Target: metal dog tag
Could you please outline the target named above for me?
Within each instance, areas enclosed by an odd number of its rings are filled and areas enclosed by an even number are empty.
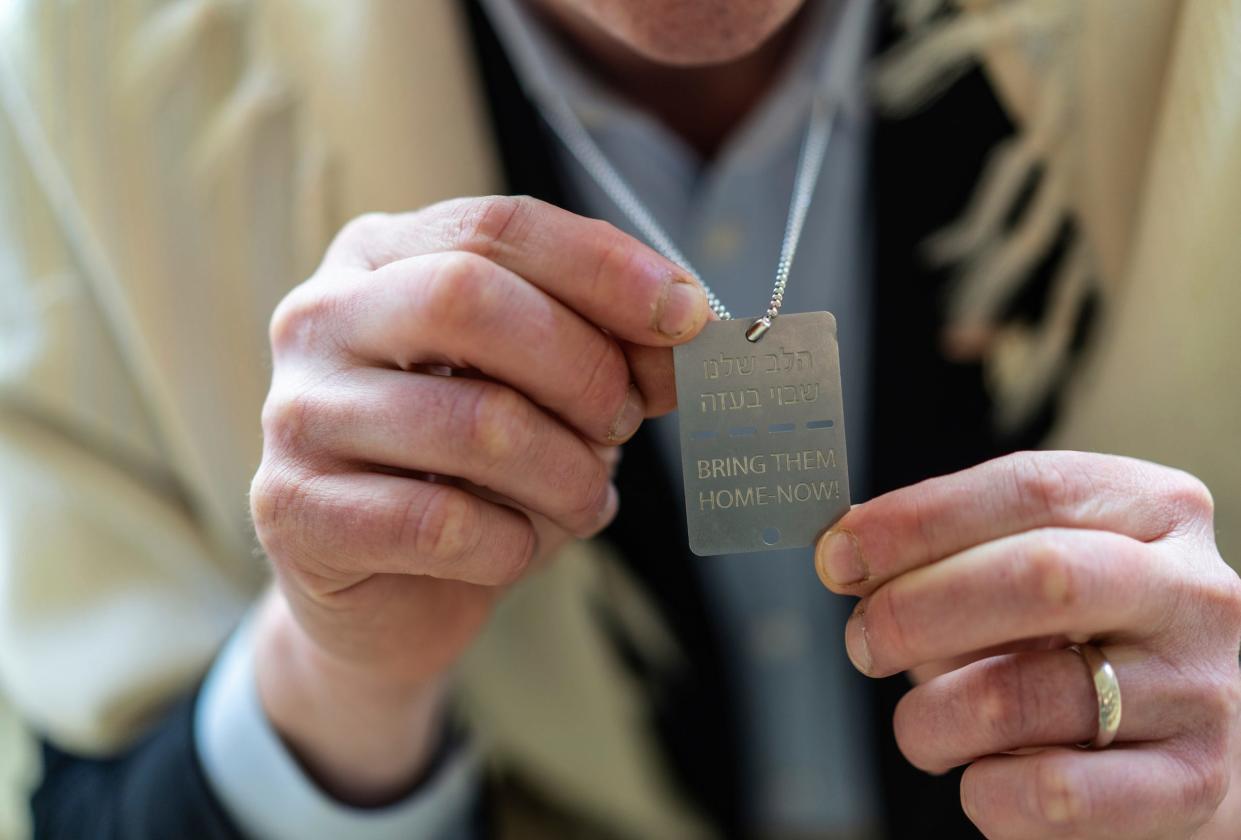
[[[692,342],[674,348],[682,462],[690,549],[699,556],[806,547],[850,508],[839,362],[835,320],[828,311],[780,315],[761,339],[752,343],[744,337],[751,320],[711,321]]]

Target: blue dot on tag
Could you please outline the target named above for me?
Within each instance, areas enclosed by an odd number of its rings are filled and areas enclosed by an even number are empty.
[[[774,545],[779,542],[781,535],[779,529],[772,527],[770,527],[763,530],[761,534],[761,538],[766,545]]]

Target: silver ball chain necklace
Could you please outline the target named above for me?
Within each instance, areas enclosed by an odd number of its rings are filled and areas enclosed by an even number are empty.
[[[595,142],[565,97],[557,89],[544,99],[542,112],[550,128],[572,156],[653,248],[699,281],[717,320],[708,323],[695,339],[673,349],[689,547],[698,556],[806,547],[850,507],[835,317],[827,311],[780,315],[791,269],[840,106],[839,95],[830,102],[816,89],[801,147],[774,284],[766,311],[747,325],[736,321]]]

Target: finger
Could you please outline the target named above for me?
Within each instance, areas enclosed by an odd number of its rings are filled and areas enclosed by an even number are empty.
[[[623,456],[623,449],[618,446],[609,446],[591,443],[589,445],[592,451],[602,462],[608,470],[609,476],[614,478]]]
[[[518,579],[531,562],[535,546],[534,532],[528,518],[510,508],[484,500],[450,484],[375,473],[324,474],[292,469],[259,469],[252,494],[252,512],[269,554],[295,566],[299,556],[333,557],[333,568],[300,569],[320,577],[381,574],[423,575],[490,586],[506,585]]]
[[[895,576],[992,539],[1034,528],[1052,526],[1109,530],[1148,542],[1175,532],[1211,506],[1210,495],[1199,481],[1185,473],[1130,458],[1070,452],[1046,452],[1009,455],[964,471],[897,490],[853,508],[818,542],[815,564],[826,586],[836,591],[865,595]]]
[[[898,577],[859,602],[846,627],[846,646],[855,665],[870,676],[882,676],[1020,639],[1061,634],[1073,639],[1086,639],[1101,634],[1124,635],[1125,631],[1140,629],[1143,635],[1160,627],[1179,600],[1168,595],[1180,585],[1153,547],[1111,532],[1062,529],[1041,529],[987,543]]]
[[[339,309],[346,314],[336,339],[351,357],[365,363],[409,369],[426,364],[476,369],[491,378],[507,382],[570,423],[589,439],[605,443],[617,443],[633,435],[647,411],[641,394],[633,384],[624,353],[613,338],[512,272],[473,254],[455,252],[426,255],[393,262],[363,279],[332,292],[342,300]]]
[[[1023,639],[994,646],[948,659],[923,664],[910,669],[906,674],[914,685],[920,684],[983,659],[1018,652],[1057,650],[1070,647],[1074,642],[1061,635]]]
[[[962,805],[967,815],[986,836],[995,840],[1041,840],[1058,837],[1120,838],[1127,839],[1187,837],[1214,812],[1228,787],[1222,761],[1174,753],[1162,745],[1128,745],[1095,751],[1055,748],[1028,755],[987,757],[966,769],[961,784]]]
[[[302,451],[320,451],[335,459],[457,477],[489,489],[543,515],[577,536],[591,536],[609,522],[617,510],[616,491],[610,480],[610,469],[583,440],[512,389],[487,380],[428,375],[370,368],[353,370],[346,382],[302,394],[288,410],[293,414],[315,417],[314,424],[293,431]]]
[[[658,417],[677,409],[675,370],[671,349],[662,347],[654,347],[626,342],[621,342],[622,349],[628,361],[633,379],[643,396],[647,417]],[[713,312],[710,320],[717,320]]]
[[[938,773],[988,755],[1029,747],[1086,743],[1095,737],[1098,727],[1098,702],[1091,675],[1080,654],[1070,649],[1009,654],[980,660],[911,689],[897,705],[893,728],[902,753],[916,767]],[[1109,648],[1106,653],[1117,674],[1124,705],[1116,741],[1167,739],[1197,724],[1212,725],[1199,714],[1197,690],[1172,676],[1161,660],[1135,648]]]
[[[373,269],[410,256],[443,251],[467,251],[481,256],[511,270],[583,315],[586,319],[629,341],[663,347],[689,339],[701,329],[711,313],[702,287],[681,268],[642,243],[606,222],[583,217],[533,198],[496,197],[447,201],[407,215],[365,217],[344,230],[328,254],[331,261]]]
[[[535,532],[535,547],[534,557],[529,571],[537,571],[553,561],[560,549],[575,538],[560,526],[540,513],[518,505],[509,498],[483,487],[464,481],[454,481],[458,486],[482,498],[514,509],[528,518]],[[606,450],[610,452],[619,451],[615,446]]]
[[[652,347],[624,342],[622,348],[628,362],[632,377],[642,396],[647,417],[659,417],[677,408],[673,354],[669,348]]]

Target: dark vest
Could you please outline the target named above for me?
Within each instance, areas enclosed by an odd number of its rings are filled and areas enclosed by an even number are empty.
[[[946,272],[931,270],[917,257],[920,242],[958,216],[972,190],[987,152],[1014,129],[980,71],[974,71],[922,113],[897,121],[877,120],[872,137],[871,169],[875,289],[872,360],[870,486],[855,489],[855,501],[937,475],[953,472],[1007,452],[1036,446],[1054,415],[1054,399],[1019,433],[1003,439],[990,424],[991,406],[978,364],[951,363],[938,350]],[[612,634],[622,656],[648,689],[651,727],[658,733],[679,784],[726,837],[744,837],[736,711],[730,702],[732,673],[688,553],[680,497],[666,481],[652,441],[641,432],[627,445],[617,482],[624,502],[617,520],[605,534],[652,597],[687,654],[688,667],[670,675],[647,663],[619,631]],[[509,191],[563,204],[564,191],[556,176],[552,142],[475,0],[468,5],[471,31]],[[885,827],[889,838],[980,838],[959,807],[959,772],[933,778],[911,767],[899,753],[890,727],[895,704],[910,685],[904,675],[867,683],[875,711],[874,749],[879,757]],[[1037,319],[1045,303],[1046,283],[1059,248],[1010,303],[1008,318]],[[603,603],[598,616],[606,628],[616,626]],[[885,22],[879,39],[881,47],[896,35]]]

